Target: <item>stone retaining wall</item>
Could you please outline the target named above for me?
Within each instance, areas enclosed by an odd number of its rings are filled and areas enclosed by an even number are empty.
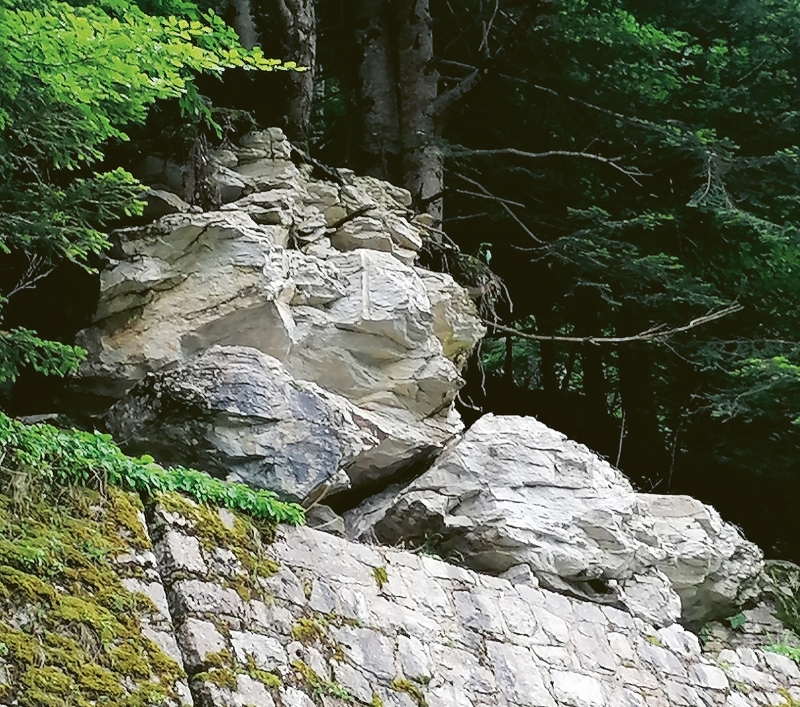
[[[110,586],[99,587],[94,599],[78,586],[74,599],[58,579],[38,599],[26,597],[14,584],[39,588],[41,580],[0,564],[0,694],[0,704],[21,707],[52,705],[69,707],[75,694],[92,704],[139,705],[148,680],[173,697],[170,704],[203,707],[335,707],[356,704],[378,707],[743,707],[800,705],[800,670],[789,658],[747,647],[722,651],[715,661],[703,655],[697,638],[677,625],[657,629],[619,609],[580,601],[537,588],[534,580],[516,584],[408,552],[353,543],[309,528],[282,527],[275,531],[230,512],[202,507],[174,494],[164,495],[147,514],[147,533],[142,533],[133,511],[121,532],[98,494],[89,491],[85,502],[76,501],[75,509],[85,509],[85,533],[104,527],[113,546],[125,551],[105,558],[121,605],[136,606],[141,637],[128,637],[134,662],[139,650],[153,665],[185,667],[189,681],[161,666],[149,679],[118,672],[119,687],[110,682],[122,653],[123,623],[94,668],[62,661],[56,648],[74,644],[89,650],[99,622],[117,625],[104,608]],[[47,618],[66,601],[95,609],[97,616]],[[116,507],[136,508],[139,499],[113,490]],[[128,609],[119,613],[116,621],[129,623]],[[98,674],[105,679],[110,692],[96,682]],[[87,542],[75,533],[76,549]],[[133,594],[145,594],[150,600],[133,600]]]
[[[356,544],[307,528],[279,528],[275,541],[259,550],[259,571],[248,571],[225,543],[220,523],[234,532],[232,515],[195,510],[189,503],[184,510],[156,511],[153,533],[177,630],[197,707],[289,707],[336,706],[353,703],[387,707],[630,707],[795,705],[800,698],[800,671],[787,657],[746,648],[722,653],[717,662],[702,655],[698,639],[677,625],[658,630],[618,609],[570,599],[527,584],[515,584],[415,554]],[[211,529],[213,544],[202,535]]]

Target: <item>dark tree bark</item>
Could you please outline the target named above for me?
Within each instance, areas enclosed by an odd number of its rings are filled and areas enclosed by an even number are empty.
[[[646,344],[620,345],[618,352],[619,376],[619,387],[626,423],[626,432],[620,457],[620,466],[629,477],[638,481],[644,491],[665,490],[669,466],[669,457],[659,429],[657,404],[652,377],[652,353]]]
[[[356,106],[360,138],[354,146],[354,167],[372,176],[396,182],[402,182],[401,159],[402,142],[400,132],[396,65],[390,31],[391,9],[387,0],[350,0],[350,10],[354,28],[357,63]]]
[[[232,25],[235,30],[242,45],[248,49],[252,49],[258,42],[258,36],[252,12],[251,4],[250,0],[231,0],[231,4],[234,14],[232,21]]]
[[[507,335],[505,338],[505,354],[504,377],[506,382],[510,387],[514,385],[513,356],[513,336]]]
[[[308,134],[312,107],[316,58],[316,16],[314,0],[277,0],[285,55],[283,58],[305,68],[302,72],[288,72],[289,88],[283,127],[290,140],[304,151],[308,151]]]
[[[438,224],[442,219],[443,159],[440,147],[436,144],[437,128],[434,111],[434,104],[438,95],[439,74],[434,65],[434,43],[429,0],[396,0],[397,26],[400,130],[403,146],[403,161],[404,185],[411,193],[416,207],[431,214]]]
[[[583,376],[583,391],[585,398],[585,411],[586,427],[584,443],[596,451],[604,451],[608,442],[607,433],[607,405],[606,398],[607,390],[603,360],[603,353],[600,346],[592,344],[585,344],[581,350],[581,357]],[[601,336],[600,324],[597,308],[594,302],[588,300],[583,307],[584,317],[583,330],[586,336]]]
[[[546,2],[538,0],[528,2],[513,29],[493,57],[483,57],[469,75],[448,90],[440,92],[440,76],[434,51],[434,32],[429,0],[352,0],[359,57],[359,107],[363,116],[362,150],[369,173],[402,183],[411,192],[416,209],[429,213],[441,225],[443,215],[444,161],[440,140],[447,118],[461,101],[494,70],[499,56],[505,60],[523,43]],[[394,167],[398,151],[402,154],[399,170]],[[395,131],[396,114],[399,130]]]

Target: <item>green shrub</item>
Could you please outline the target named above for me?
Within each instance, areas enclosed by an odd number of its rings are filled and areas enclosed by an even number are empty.
[[[305,511],[298,504],[282,502],[274,492],[253,489],[243,484],[225,482],[193,469],[178,467],[166,469],[154,463],[152,456],[130,457],[122,452],[109,435],[75,430],[61,430],[46,424],[26,425],[0,413],[0,470],[7,472],[24,472],[49,483],[65,485],[72,484],[101,486],[110,485],[147,494],[158,492],[182,492],[202,504],[221,506],[245,512],[252,517],[278,523],[303,524]]]
[[[768,561],[765,566],[765,572],[773,581],[777,615],[784,625],[800,637],[800,567],[790,562],[778,561]]]
[[[764,650],[786,656],[800,665],[800,648],[784,644],[772,644],[764,647]]]

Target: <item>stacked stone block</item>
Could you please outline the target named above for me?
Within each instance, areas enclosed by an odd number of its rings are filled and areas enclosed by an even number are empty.
[[[192,521],[176,513],[161,513],[156,543],[186,665],[191,676],[196,704],[203,707],[273,706],[302,707],[353,704],[389,707],[735,707],[790,704],[800,698],[800,672],[792,661],[777,654],[745,649],[725,652],[716,661],[702,655],[698,638],[676,625],[658,629],[616,608],[574,600],[525,583],[516,584],[411,553],[356,544],[306,528],[282,528],[265,551],[274,570],[243,590],[239,581],[247,572],[228,547],[205,548]]]

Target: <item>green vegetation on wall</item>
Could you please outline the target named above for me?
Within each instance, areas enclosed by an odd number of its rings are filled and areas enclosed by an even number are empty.
[[[109,245],[101,228],[125,216],[141,213],[143,186],[121,167],[92,172],[92,166],[102,162],[107,145],[127,140],[126,127],[142,122],[156,100],[178,99],[185,119],[214,126],[209,107],[194,89],[193,78],[202,73],[218,76],[226,69],[240,67],[263,71],[293,67],[264,57],[260,49],[244,50],[233,29],[211,10],[202,14],[193,3],[176,0],[138,3],[126,0],[92,3],[51,0],[0,0],[0,175],[0,322],[7,300],[32,287],[67,260],[91,271],[96,255]],[[43,340],[24,326],[0,331],[0,383],[14,380],[24,364],[44,374],[61,375],[76,368],[83,352],[65,343]]]
[[[261,541],[278,522],[302,523],[304,510],[295,504],[281,503],[274,494],[237,484],[228,484],[191,469],[163,469],[147,457],[126,457],[107,435],[60,430],[48,425],[26,425],[0,414],[0,575],[0,681],[0,701],[11,700],[23,707],[83,707],[103,703],[126,707],[147,707],[173,695],[176,680],[184,677],[181,669],[141,632],[142,619],[160,620],[149,597],[126,589],[122,581],[128,577],[151,582],[141,562],[119,563],[119,557],[131,557],[152,550],[143,522],[143,507],[138,492],[192,520],[215,547],[235,542],[237,555],[249,573],[239,590],[250,599],[250,585],[275,571],[275,563],[264,556]],[[200,504],[225,507],[237,511],[232,529],[227,528],[215,511]],[[267,533],[253,531],[256,524]],[[194,498],[197,504],[175,492]]]
[[[116,557],[152,550],[138,516],[143,511],[138,495],[109,487],[104,493],[78,486],[51,486],[42,479],[4,465],[1,476],[4,492],[0,494],[0,664],[5,681],[0,683],[0,702],[17,704],[21,707],[86,707],[104,702],[122,707],[148,707],[174,695],[176,680],[183,678],[183,670],[140,630],[142,619],[157,618],[156,608],[146,595],[128,591],[123,584],[124,577],[137,577],[143,570],[139,564],[117,565]]]
[[[203,504],[211,504],[241,511],[257,519],[298,524],[304,522],[304,511],[298,504],[281,502],[273,492],[253,489],[243,484],[223,482],[199,471],[180,467],[164,469],[147,456],[135,458],[124,455],[109,435],[75,430],[61,430],[46,424],[26,425],[0,413],[0,452],[5,473],[23,472],[36,482],[58,485],[80,484],[103,488],[108,485],[149,495],[158,492],[181,492]]]

